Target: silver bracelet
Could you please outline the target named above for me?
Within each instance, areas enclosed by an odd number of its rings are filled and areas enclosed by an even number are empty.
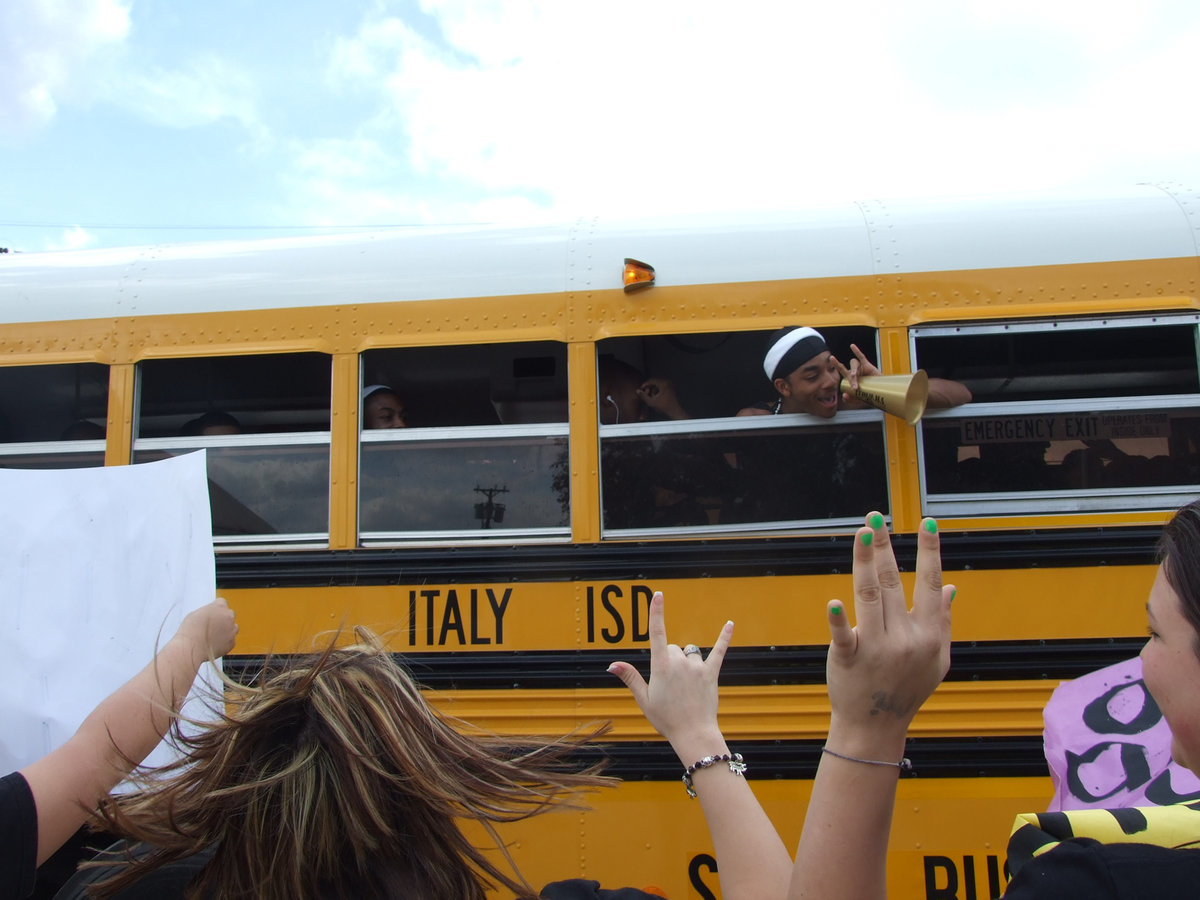
[[[690,798],[696,798],[697,794],[693,786],[692,776],[697,770],[709,767],[719,762],[727,762],[730,771],[734,774],[740,776],[746,771],[747,767],[740,753],[711,755],[699,760],[687,768],[682,778],[687,793]]]
[[[897,762],[867,759],[854,757],[842,754],[823,746],[821,752],[843,760],[864,764],[889,767],[896,767],[903,773],[911,773],[912,769],[911,761],[906,757]]]

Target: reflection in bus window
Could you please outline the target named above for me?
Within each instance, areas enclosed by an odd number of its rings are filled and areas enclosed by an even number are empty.
[[[106,365],[89,363],[0,367],[0,466],[12,468],[55,468],[103,466],[107,416],[109,371]]]
[[[514,533],[565,529],[570,522],[565,490],[567,436],[512,436],[497,434],[472,439],[439,431],[440,438],[397,442],[364,441],[361,451],[360,486],[360,529],[368,535],[463,532],[465,536],[489,537],[470,533],[486,530]]]
[[[955,419],[930,419],[924,423],[923,444],[926,458],[927,486],[930,493],[1023,491],[1200,484],[1200,456],[1197,452],[1197,439],[1200,435],[1200,413],[1193,408],[1082,409],[1076,412],[1033,412],[1023,415],[980,415]]]
[[[366,351],[362,356],[363,394],[383,384],[403,400],[406,428],[373,428],[365,413],[362,419],[359,483],[359,533],[365,541],[396,541],[428,538],[472,540],[494,537],[566,538],[569,534],[566,347],[550,342],[426,348],[397,348]]]
[[[604,527],[608,529],[655,529],[697,526],[743,527],[751,525],[793,526],[803,522],[828,527],[830,519],[855,519],[869,509],[889,510],[881,413],[868,411],[843,414],[837,425],[811,423],[809,417],[775,417],[752,420],[754,425],[681,431],[647,434],[645,427],[624,429],[622,434],[604,437],[602,449]]]
[[[947,413],[927,414],[920,427],[926,512],[937,515],[1097,509],[1155,509],[1175,507],[1200,486],[1200,415],[1195,406],[1200,387],[1196,354],[1197,315],[1185,314],[1150,318],[1017,323],[1003,325],[940,327],[920,330],[913,341],[920,364],[943,365],[956,358],[958,372],[969,379],[979,403]]]
[[[139,364],[138,436],[134,445],[134,462],[143,462],[206,448],[214,536],[221,542],[263,541],[322,542],[328,536],[330,359],[322,353],[151,360]]]

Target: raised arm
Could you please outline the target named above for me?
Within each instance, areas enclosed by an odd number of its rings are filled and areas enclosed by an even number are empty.
[[[718,701],[717,684],[721,665],[733,632],[733,622],[726,622],[707,658],[690,644],[686,650],[667,642],[662,593],[656,593],[651,600],[649,627],[651,646],[651,676],[648,684],[633,665],[615,661],[608,669],[627,685],[652,726],[668,740],[684,768],[711,757],[727,757],[695,770],[691,776],[694,790],[708,825],[717,861],[724,900],[772,900],[786,896],[792,863],[787,850],[745,779],[739,772],[717,722]]]
[[[926,407],[932,409],[955,407],[972,401],[972,394],[965,384],[952,380],[940,378],[930,378],[928,382],[929,389]],[[835,359],[838,368],[844,378],[848,380],[852,388],[850,392],[843,394],[843,405],[849,408],[864,408],[868,406],[853,395],[858,386],[858,376],[882,375],[882,371],[869,360],[857,345],[851,344],[850,348],[854,356],[848,368]]]
[[[796,857],[789,898],[869,900],[886,896],[885,866],[890,826],[908,727],[916,712],[949,670],[950,604],[955,589],[942,583],[936,521],[924,519],[918,534],[917,576],[910,612],[882,514],[873,511],[855,535],[853,563],[856,627],[850,627],[844,605],[835,599],[826,606],[832,639],[827,662],[827,680],[832,712],[829,734],[819,766]]]
[[[184,701],[200,666],[207,660],[224,655],[233,647],[237,631],[233,613],[222,598],[186,615],[176,634],[143,670],[94,708],[67,743],[21,770],[32,791],[37,811],[38,833],[37,863],[41,864],[83,824],[99,802],[129,771],[155,748],[169,727],[171,712]]]
[[[970,402],[972,398],[972,393],[966,385],[956,381],[939,378],[930,378],[927,408],[952,408]]]
[[[679,401],[677,393],[672,382],[663,378],[648,378],[636,390],[637,395],[648,408],[657,414],[671,420],[681,420],[691,418]]]

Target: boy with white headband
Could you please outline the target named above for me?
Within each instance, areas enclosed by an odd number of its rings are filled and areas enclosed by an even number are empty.
[[[774,403],[762,403],[741,409],[737,415],[758,415],[804,413],[825,418],[833,418],[840,407],[865,408],[865,404],[855,398],[852,392],[843,394],[839,387],[843,378],[849,381],[852,391],[857,388],[859,376],[870,376],[883,374],[854,343],[849,346],[855,357],[848,368],[833,356],[820,333],[809,327],[789,326],[771,334],[762,368],[780,396]],[[947,408],[971,401],[971,393],[964,384],[946,379],[930,378],[927,408]]]

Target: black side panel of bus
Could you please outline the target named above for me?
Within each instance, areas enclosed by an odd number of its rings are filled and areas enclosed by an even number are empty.
[[[459,547],[220,553],[217,557],[217,578],[220,588],[259,588],[434,583],[438,584],[636,579],[665,579],[845,574],[850,571],[851,535],[695,541],[627,542],[581,545],[480,545]],[[942,533],[941,546],[943,571],[1145,565],[1152,564],[1161,526]],[[915,557],[915,535],[894,535],[892,540],[901,569],[910,568]]]

